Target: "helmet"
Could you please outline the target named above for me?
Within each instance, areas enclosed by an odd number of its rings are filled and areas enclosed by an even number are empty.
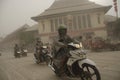
[[[61,25],[60,27],[59,25],[58,32],[60,36],[62,35],[66,35],[67,33],[67,28],[65,26]]]

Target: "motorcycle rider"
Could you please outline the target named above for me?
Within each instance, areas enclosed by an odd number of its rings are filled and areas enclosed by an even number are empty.
[[[67,59],[68,54],[66,53],[68,53],[67,44],[73,41],[67,34],[67,28],[65,26],[61,25],[60,27],[59,25],[58,32],[58,37],[55,38],[53,44],[53,51],[54,55],[53,53],[53,58],[57,59],[59,62],[57,62],[58,66],[57,66],[60,72],[58,73],[63,74],[61,73],[65,70],[64,69]]]
[[[21,48],[21,52],[25,52],[23,51],[25,48],[25,44],[22,44]]]
[[[17,53],[18,50],[19,52],[19,48],[18,44],[15,44],[14,51],[14,57]]]
[[[37,38],[36,41],[35,51],[36,53],[36,58],[41,61],[40,58],[40,54],[42,49],[43,43],[41,40],[42,39]],[[39,51],[39,52],[38,53],[38,51]]]
[[[27,49],[24,43],[23,45],[22,43],[21,48],[21,52],[22,56],[27,56]]]

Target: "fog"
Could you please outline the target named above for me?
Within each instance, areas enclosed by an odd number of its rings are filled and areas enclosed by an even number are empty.
[[[5,36],[10,33],[12,32],[23,25],[26,24],[30,25],[30,26],[36,23],[36,21],[35,23],[32,19],[31,21],[31,17],[36,16],[43,12],[45,10],[50,7],[55,0],[0,0],[0,36]],[[90,0],[93,1],[99,4],[104,5],[111,5],[113,4],[112,0]],[[113,7],[107,14],[114,15],[115,17],[115,13]],[[120,8],[119,4],[120,6],[120,1],[118,0],[118,5]]]

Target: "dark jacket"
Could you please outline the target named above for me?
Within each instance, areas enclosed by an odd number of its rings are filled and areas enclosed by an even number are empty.
[[[66,47],[68,43],[72,42],[73,40],[67,35],[63,37],[58,37],[54,38],[53,43],[52,50],[53,48],[53,54],[54,52],[53,56],[55,57],[60,55],[62,56],[65,55],[63,54],[67,52],[65,52],[67,47]]]

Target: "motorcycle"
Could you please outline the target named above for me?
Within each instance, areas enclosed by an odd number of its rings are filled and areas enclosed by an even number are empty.
[[[37,53],[34,54],[35,60],[35,61],[37,64],[41,63],[46,62],[47,65],[49,62],[48,56],[49,57],[47,54],[49,53],[48,47],[47,49],[47,46],[42,46],[41,50],[37,50]]]
[[[67,47],[69,49],[69,53],[68,53],[69,55],[67,56],[67,60],[64,66],[64,69],[61,74],[61,69],[57,68],[60,66],[58,66],[56,61],[57,61],[56,59],[51,56],[51,58],[50,61],[51,59],[49,66],[54,72],[57,76],[61,76],[63,73],[66,77],[73,78],[80,78],[80,80],[101,80],[101,77],[97,67],[96,66],[96,65],[92,60],[88,59],[87,60],[86,53],[83,49],[82,43],[76,43],[72,42],[68,44]]]
[[[15,58],[20,58],[21,57],[21,53],[22,52],[18,51],[14,54]]]
[[[22,55],[23,56],[27,56],[28,50],[27,49],[23,49],[22,52],[21,56]]]

